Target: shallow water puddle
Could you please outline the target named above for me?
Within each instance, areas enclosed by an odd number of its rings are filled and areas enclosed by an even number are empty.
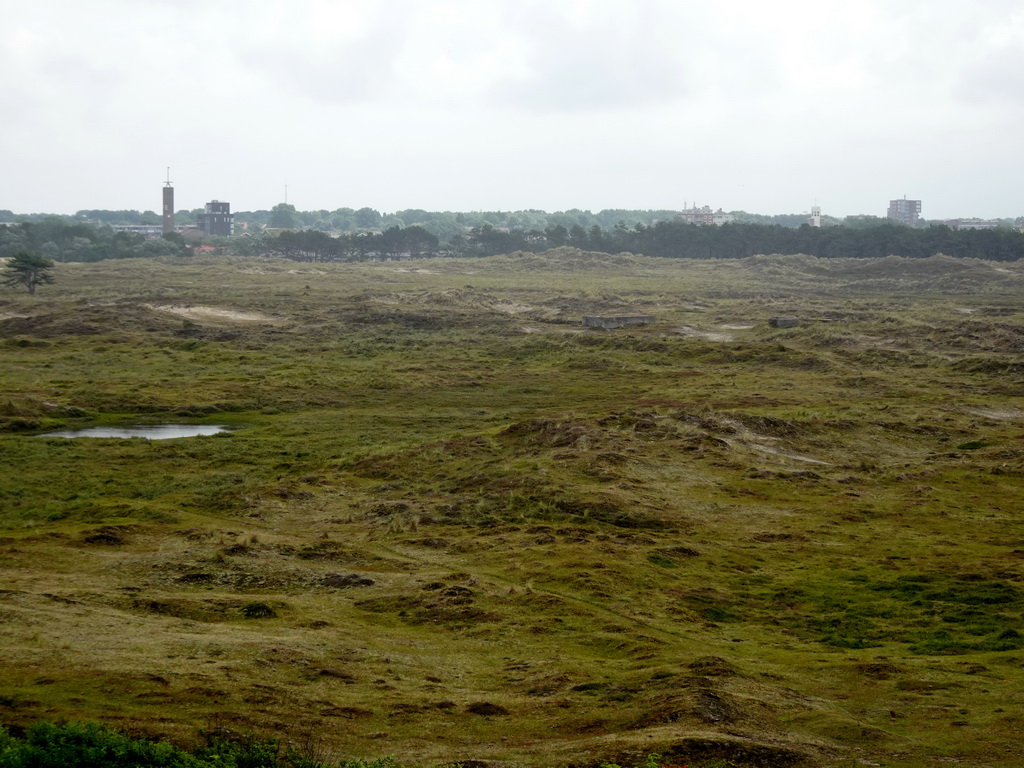
[[[106,427],[96,427],[77,430],[68,430],[58,431],[37,435],[37,437],[89,438],[127,438],[138,437],[153,440],[212,435],[227,431],[228,427],[220,425],[205,425],[165,424],[163,425],[127,427],[122,428]]]

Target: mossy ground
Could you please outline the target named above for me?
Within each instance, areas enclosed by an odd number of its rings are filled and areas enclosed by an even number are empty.
[[[60,264],[56,283],[33,297],[7,294],[0,305],[0,570],[0,719],[15,727],[43,718],[90,719],[183,740],[211,721],[241,731],[309,735],[343,756],[396,755],[404,762],[475,760],[536,765],[630,762],[655,751],[677,761],[724,759],[747,765],[844,765],[857,758],[889,766],[1020,765],[1019,727],[1024,666],[1022,485],[1024,474],[1024,267],[953,259],[850,261],[765,256],[733,262],[664,261],[563,251],[546,255],[354,265],[218,259]],[[231,425],[228,435],[168,441],[41,438],[32,435],[58,426],[183,421]],[[656,315],[653,326],[607,332],[583,329],[582,315],[635,312]],[[777,313],[802,317],[797,328],[773,329],[765,321]]]

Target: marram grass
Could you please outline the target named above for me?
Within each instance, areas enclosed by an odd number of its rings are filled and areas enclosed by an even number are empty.
[[[100,721],[125,733],[186,744],[213,721],[233,732],[271,734],[281,745],[313,732],[330,755],[422,765],[479,761],[509,765],[848,766],[1014,765],[1022,762],[1016,721],[1024,666],[1021,508],[1024,344],[1020,268],[1011,263],[885,260],[864,262],[769,256],[723,263],[585,255],[347,265],[212,259],[61,264],[37,295],[5,294],[0,305],[0,559],[0,720],[15,732],[40,721]],[[35,437],[58,427],[171,422],[223,424],[231,431],[214,437],[160,441]],[[583,329],[583,314],[655,314],[654,325],[608,332]],[[770,328],[769,316],[800,316],[795,329]]]

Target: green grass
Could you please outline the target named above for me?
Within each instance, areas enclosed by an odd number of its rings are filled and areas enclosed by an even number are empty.
[[[717,263],[566,254],[410,263],[304,265],[272,261],[209,259],[59,265],[56,283],[34,296],[0,296],[0,561],[0,721],[17,729],[42,719],[91,720],[185,743],[216,714],[237,730],[294,738],[313,728],[334,753],[423,764],[481,760],[528,765],[641,765],[652,752],[677,765],[845,765],[860,757],[887,766],[1000,765],[994,755],[1016,755],[1024,636],[1018,512],[1024,475],[1021,280],[1016,264],[948,264],[943,260],[821,263],[795,255]],[[167,441],[36,438],[54,427],[171,422],[227,424],[226,435]],[[582,329],[581,316],[635,310],[656,315],[654,326],[608,332]],[[801,316],[796,329],[770,329],[768,316]]]

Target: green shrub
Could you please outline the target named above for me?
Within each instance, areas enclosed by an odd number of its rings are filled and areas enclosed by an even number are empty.
[[[669,568],[678,568],[678,564],[669,558],[659,553],[652,553],[647,556],[647,560],[651,563],[660,567]]]
[[[279,758],[280,752],[279,743],[275,740],[261,741],[249,738],[224,738],[207,736],[207,744],[195,750],[194,755],[202,766],[217,766],[217,768],[277,768],[283,764]],[[302,766],[299,768],[314,768],[314,766]]]
[[[241,608],[241,612],[245,617],[250,619],[269,618],[276,617],[276,612],[272,607],[265,603],[261,602],[250,602]]]
[[[206,765],[173,745],[132,738],[95,723],[71,723],[64,725],[43,722],[31,727],[23,741],[14,740],[5,731],[0,739],[0,768],[199,768]],[[234,768],[235,763],[224,763],[225,768]]]
[[[959,450],[978,450],[987,447],[991,444],[983,440],[977,440],[973,441],[969,441],[955,446]]]
[[[62,725],[42,722],[33,726],[22,740],[15,738],[0,727],[0,768],[328,768],[326,763],[304,756],[292,747],[283,754],[277,741],[207,735],[205,745],[190,753],[171,744],[132,737],[96,723],[70,723]],[[376,760],[366,768],[384,768],[393,764]]]

